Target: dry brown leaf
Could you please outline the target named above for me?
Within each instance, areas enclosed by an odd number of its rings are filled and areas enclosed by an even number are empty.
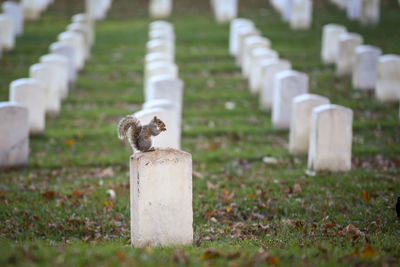
[[[201,257],[203,260],[207,260],[217,258],[221,256],[221,254],[217,251],[213,249],[209,249],[207,250],[203,253]]]
[[[299,183],[295,183],[297,184],[294,184],[293,191],[294,193],[298,193],[302,191],[301,185]]]
[[[209,181],[206,182],[207,186],[207,189],[210,190],[215,190],[219,187],[218,186],[214,184]]]
[[[377,253],[375,249],[373,249],[368,243],[365,248],[361,251],[361,255],[360,253],[361,258],[372,259],[376,258],[377,257]]]
[[[349,224],[339,233],[344,236],[346,235],[350,235],[358,237],[360,236],[364,236],[365,234],[356,227],[354,225],[350,224]]]
[[[271,256],[267,258],[269,264],[277,266],[281,265],[280,264],[280,262],[278,258],[276,257]]]
[[[362,195],[363,193],[363,198],[365,202],[369,202],[370,198],[369,194],[367,193],[369,192],[363,191]]]
[[[84,193],[76,189],[72,192],[74,193],[72,194],[74,198],[78,198],[82,196],[83,194]]]
[[[55,192],[53,191],[49,191],[42,193],[42,196],[48,199],[53,199],[55,196]]]
[[[125,254],[119,251],[115,251],[115,253],[114,253],[117,258],[122,261],[125,260],[126,260],[126,258]]]

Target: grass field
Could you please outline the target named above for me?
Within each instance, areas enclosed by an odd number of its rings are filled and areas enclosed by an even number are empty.
[[[312,177],[305,175],[307,157],[292,157],[287,152],[288,132],[272,130],[269,113],[259,112],[257,97],[250,95],[245,81],[228,53],[228,25],[218,25],[212,16],[209,1],[175,0],[175,9],[171,21],[175,26],[178,64],[181,78],[185,81],[182,148],[193,154],[193,199],[195,240],[193,246],[174,248],[134,249],[130,247],[129,213],[129,148],[117,139],[116,126],[121,117],[139,110],[143,102],[142,75],[148,29],[147,0],[115,0],[107,19],[96,26],[97,36],[91,59],[79,75],[76,85],[64,103],[59,118],[47,118],[45,135],[30,138],[31,153],[28,166],[22,169],[0,170],[0,265],[26,265],[107,266],[121,265],[138,266],[173,266],[180,264],[215,266],[262,265],[319,266],[400,266],[400,223],[396,218],[394,206],[400,191],[400,130],[397,104],[380,104],[373,95],[351,89],[350,78],[336,79],[333,66],[323,66],[320,60],[321,25],[334,22],[346,25],[348,30],[362,34],[366,43],[378,46],[386,53],[400,53],[400,8],[394,0],[382,1],[381,22],[377,27],[361,27],[358,23],[347,20],[345,14],[324,0],[314,1],[313,29],[303,32],[292,32],[265,0],[241,0],[240,16],[252,19],[282,57],[291,60],[293,68],[310,74],[310,91],[330,98],[332,103],[350,107],[354,110],[353,169],[343,175],[324,172]],[[5,54],[0,62],[0,101],[7,101],[9,82],[28,75],[29,66],[37,62],[41,55],[48,53],[48,46],[67,25],[71,16],[83,10],[82,0],[56,0],[39,21],[25,24],[25,35],[17,39],[17,47],[13,52]],[[263,157],[277,158],[278,164],[265,164]],[[111,200],[105,192],[113,188],[118,196]],[[225,102],[235,102],[235,110],[226,110]]]

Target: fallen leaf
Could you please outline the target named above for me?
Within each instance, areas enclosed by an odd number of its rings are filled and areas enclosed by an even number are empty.
[[[215,144],[210,144],[207,149],[210,151],[216,150],[217,149],[217,145]]]
[[[126,257],[124,253],[123,255],[123,253],[119,251],[115,251],[114,255],[115,253],[115,255],[118,259],[124,261],[122,260],[126,260]]]
[[[49,191],[42,193],[42,196],[48,199],[53,199],[55,196],[55,192],[53,191]]]
[[[84,194],[82,192],[76,189],[72,192],[74,193],[72,194],[74,198],[78,198],[82,196]]]
[[[267,260],[269,264],[277,266],[280,265],[280,262],[278,258],[276,257],[271,256],[267,258]]]
[[[110,207],[108,206],[112,207],[113,206],[113,202],[111,201],[104,201],[104,205],[107,207]]]
[[[207,189],[210,190],[215,190],[219,187],[218,186],[214,184],[209,181],[206,182],[207,186]]]
[[[221,256],[221,254],[217,251],[213,249],[209,249],[207,250],[203,253],[201,257],[203,260],[207,260],[217,258]]]
[[[369,259],[373,259],[377,257],[377,253],[375,249],[373,249],[368,243],[365,248],[361,251],[361,255],[360,253],[361,258]]]
[[[350,224],[344,228],[340,233],[340,234],[344,236],[347,235],[352,235],[354,237],[358,237],[366,235],[352,224]]]
[[[362,194],[363,194],[363,198],[365,202],[369,202],[370,198],[369,194],[367,193],[369,192],[363,191]]]
[[[68,147],[72,147],[75,143],[73,139],[67,139],[66,138],[65,143]]]

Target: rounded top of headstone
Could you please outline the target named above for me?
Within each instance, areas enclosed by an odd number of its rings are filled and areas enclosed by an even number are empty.
[[[357,46],[355,50],[356,53],[362,53],[369,52],[382,53],[382,50],[378,47],[370,45],[359,45],[361,46]]]
[[[51,53],[53,54],[47,54],[40,57],[40,61],[43,63],[50,62],[59,62],[66,65],[68,64],[68,59],[67,57],[63,55],[57,54]]]
[[[347,30],[345,26],[339,24],[331,23],[329,24],[327,24],[323,26],[324,30],[331,31],[341,31],[346,32]]]
[[[44,87],[43,83],[39,80],[34,78],[22,78],[15,80],[10,83],[10,88],[14,88],[27,85],[31,86],[40,87]]]
[[[308,75],[305,73],[294,70],[285,70],[280,72],[276,75],[276,79],[285,79],[294,77],[299,78],[308,78]]]
[[[83,23],[75,22],[74,22],[70,24],[66,27],[67,31],[86,31],[84,32],[88,31],[87,25]]]
[[[41,70],[46,68],[50,68],[49,66],[42,63],[37,63],[35,64],[30,66],[29,70],[32,72],[32,71],[36,71]]]
[[[164,158],[169,157],[184,158],[191,161],[193,156],[189,153],[184,151],[171,148],[156,148],[155,151],[145,152],[139,152],[132,155],[131,156],[131,160],[135,159],[138,160],[144,160],[152,162],[157,161]]]
[[[175,63],[167,61],[154,61],[156,62],[152,62],[147,65],[147,69],[150,70],[156,69],[159,68],[177,68],[177,65]]]
[[[0,102],[0,109],[12,109],[19,110],[19,111],[28,113],[28,109],[25,107],[15,102],[7,101],[2,101],[4,102]]]
[[[339,36],[339,40],[342,41],[354,40],[358,40],[362,42],[363,39],[361,35],[357,33],[353,33],[345,32],[347,33],[343,33]]]
[[[74,50],[73,46],[70,44],[58,41],[59,42],[55,42],[50,45],[50,49],[51,51],[56,50],[63,49]]]
[[[278,58],[279,56],[278,52],[267,47],[257,47],[251,51],[251,53],[253,56],[254,57],[269,57]]]
[[[310,101],[319,101],[324,102],[327,104],[331,103],[330,102],[330,100],[326,97],[319,95],[315,94],[311,94],[305,93],[307,94],[302,94],[297,96],[293,98],[293,103],[298,103]]]
[[[81,13],[80,14],[76,14],[72,16],[71,20],[74,22],[86,22],[90,21],[90,17],[87,14]]]
[[[254,24],[251,20],[243,18],[236,18],[232,20],[231,21],[231,25],[233,26],[237,26],[241,24],[253,25]]]
[[[288,65],[290,67],[291,63],[287,60],[275,58],[271,58],[273,59],[265,59],[261,61],[261,66],[264,67],[268,67],[276,65]]]
[[[245,45],[250,46],[256,44],[262,44],[269,47],[271,43],[270,40],[264,37],[257,35],[253,36],[250,36],[245,39]]]
[[[73,38],[75,39],[76,38],[82,38],[81,34],[78,33],[73,31],[68,30],[68,31],[63,32],[58,35],[58,39],[61,40]]]
[[[380,56],[379,60],[380,62],[395,61],[400,61],[400,55],[394,54],[387,54]]]
[[[156,20],[158,21],[154,21],[151,23],[149,25],[150,30],[160,28],[168,28],[173,29],[173,24],[169,22],[161,20]]]
[[[146,54],[145,59],[146,62],[148,62],[160,60],[160,61],[165,60],[163,61],[168,61],[172,62],[172,55],[168,53],[158,52],[151,52],[153,53]]]
[[[312,113],[318,113],[336,111],[341,111],[347,113],[347,114],[352,116],[353,114],[353,113],[352,109],[343,106],[332,104],[327,104],[325,105],[321,105],[313,109]]]

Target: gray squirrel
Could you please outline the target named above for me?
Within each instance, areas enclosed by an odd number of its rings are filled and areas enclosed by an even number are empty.
[[[118,125],[118,136],[122,141],[126,136],[133,150],[137,150],[143,152],[154,151],[152,137],[160,134],[161,132],[166,131],[165,123],[159,119],[155,116],[147,125],[142,126],[140,122],[137,118],[132,115],[130,115],[121,119]]]

